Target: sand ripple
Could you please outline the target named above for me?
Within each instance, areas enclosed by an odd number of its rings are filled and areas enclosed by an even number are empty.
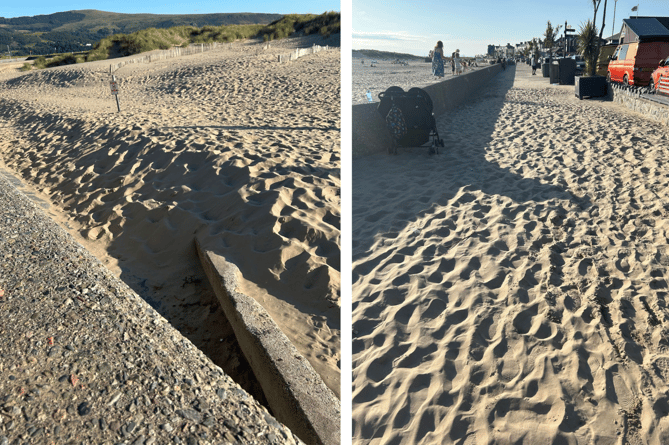
[[[100,62],[10,76],[2,84],[0,119],[3,123],[2,157],[7,166],[35,185],[68,214],[73,226],[82,236],[106,250],[108,265],[171,321],[189,334],[207,327],[203,343],[218,343],[216,299],[202,306],[207,286],[194,249],[194,238],[238,265],[257,297],[337,395],[339,391],[340,135],[340,50],[308,56],[287,64],[276,63],[276,54],[286,52],[282,45],[265,52],[254,45],[241,44],[201,54],[148,64],[128,65],[117,71],[122,113],[116,113],[116,104],[109,92],[108,64]]]
[[[447,143],[441,155],[429,157],[426,149],[403,150],[398,157],[377,155],[355,160],[353,168],[353,416],[354,443],[610,443],[663,443],[667,442],[668,377],[667,308],[669,177],[666,173],[668,129],[611,103],[576,100],[572,87],[549,87],[522,65],[514,76],[513,68],[494,79],[492,85],[465,106],[438,120],[439,131]]]

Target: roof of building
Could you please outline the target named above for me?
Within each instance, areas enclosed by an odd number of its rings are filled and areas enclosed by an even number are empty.
[[[669,37],[669,17],[631,17],[623,20],[624,23],[627,24],[631,31],[639,37],[639,39],[658,37]]]
[[[620,39],[620,32],[617,33],[605,38],[604,41],[605,39],[607,43],[618,43]]]

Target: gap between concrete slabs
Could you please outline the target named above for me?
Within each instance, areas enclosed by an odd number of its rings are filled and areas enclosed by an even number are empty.
[[[262,306],[251,297],[237,291],[239,269],[219,254],[203,249],[196,237],[195,241],[198,255],[209,280],[228,319],[232,326],[240,346],[261,386],[276,419],[288,426],[295,434],[307,444],[328,445],[340,444],[340,421],[341,411],[340,402],[308,362],[297,350]]]

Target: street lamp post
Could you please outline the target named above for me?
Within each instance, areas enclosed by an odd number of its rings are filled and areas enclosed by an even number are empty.
[[[564,33],[565,37],[565,57],[567,57],[568,49],[568,34],[571,33],[575,32],[575,30],[571,28],[568,27],[567,21],[565,21],[565,29]]]
[[[613,25],[612,30],[613,34],[615,34],[615,18],[617,2],[619,0],[615,0],[614,7]]]

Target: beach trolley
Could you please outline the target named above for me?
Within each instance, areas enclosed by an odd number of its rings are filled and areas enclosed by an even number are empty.
[[[392,139],[392,145],[388,150],[389,154],[397,154],[398,147],[421,147],[430,141],[429,154],[437,154],[439,147],[444,147],[444,143],[438,134],[433,113],[433,104],[431,99],[425,91],[419,88],[412,88],[406,92],[401,88],[394,86],[378,94],[380,101],[377,110],[385,120]]]

